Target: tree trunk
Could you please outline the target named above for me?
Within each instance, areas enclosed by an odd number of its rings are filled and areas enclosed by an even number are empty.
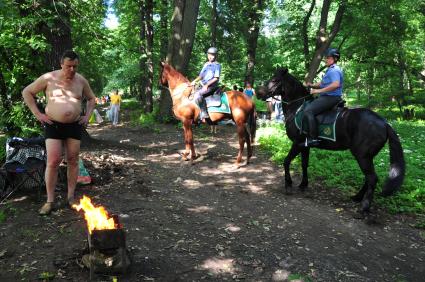
[[[328,18],[331,0],[324,0],[321,12],[321,17],[319,26],[316,38],[316,44],[315,51],[311,60],[306,78],[305,77],[306,82],[312,82],[316,75],[322,59],[322,55],[334,40],[340,29],[341,24],[346,5],[345,0],[342,1],[339,5],[332,28],[331,32],[328,34],[327,30],[328,26]]]
[[[149,113],[153,111],[153,92],[152,88],[153,80],[153,61],[152,57],[153,51],[153,28],[152,24],[153,10],[153,0],[140,0],[139,3],[140,27],[140,35],[139,33],[140,44],[139,48],[140,52],[139,68],[140,74],[140,92],[139,90],[140,96],[141,105],[145,112]]]
[[[52,71],[60,68],[60,59],[65,50],[71,50],[73,46],[72,41],[71,32],[70,15],[68,9],[69,5],[70,5],[68,0],[54,1],[46,0],[42,2],[44,7],[52,11],[52,13],[54,16],[53,22],[49,22],[45,23],[41,26],[41,30],[42,34],[46,37],[47,42],[50,43],[51,47],[45,55],[45,61],[46,71]]]
[[[168,46],[168,0],[161,0],[160,15],[160,39],[161,37],[160,44],[160,60],[163,61],[166,59]]]
[[[200,0],[174,0],[174,9],[171,21],[171,34],[169,40],[168,47],[167,62],[172,65],[175,69],[184,74],[186,73],[193,46],[196,29],[197,17],[198,16]],[[164,91],[161,93],[160,106],[160,117],[165,121],[172,119],[172,102],[168,91]]]
[[[196,29],[197,17],[198,16],[200,0],[174,0],[174,12],[171,20],[172,24],[172,28],[171,37],[169,41],[167,58],[167,62],[173,66],[178,71],[185,75],[187,70],[188,65],[193,46]]]
[[[3,74],[3,73],[0,69],[0,99],[2,111],[3,113],[5,112],[9,112],[10,110],[10,105],[9,100],[7,96],[7,87]]]
[[[161,44],[160,49],[160,60],[165,61],[167,56],[168,42],[168,0],[161,0],[160,17],[160,33],[161,41],[160,39]],[[164,122],[166,117],[171,117],[172,115],[171,104],[172,106],[172,101],[167,89],[161,88],[160,99],[159,97],[160,113],[157,118],[162,122]]]
[[[311,58],[310,57],[309,47],[308,32],[308,23],[315,6],[316,2],[316,0],[312,0],[309,10],[304,18],[301,32],[303,40],[303,46],[305,65],[305,69],[308,70],[309,68]]]
[[[253,86],[254,78],[254,71],[256,51],[261,20],[262,20],[263,0],[253,0],[253,4],[248,15],[248,19],[247,44],[247,61],[245,77],[245,83],[249,82]]]
[[[212,8],[211,27],[211,46],[217,47],[217,22],[218,16],[217,5],[217,1],[219,0],[213,0],[212,3]]]
[[[153,0],[146,0],[145,19],[145,25],[146,25],[145,29],[146,35],[146,49],[147,53],[146,68],[147,74],[144,91],[145,91],[146,101],[145,109],[147,113],[151,113],[153,110],[153,38]]]

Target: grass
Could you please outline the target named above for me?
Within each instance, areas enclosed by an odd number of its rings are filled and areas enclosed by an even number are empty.
[[[377,193],[375,198],[377,205],[384,207],[392,213],[406,213],[425,214],[425,146],[421,145],[425,137],[425,121],[395,121],[391,123],[399,135],[403,147],[406,164],[406,175],[405,180],[400,190],[396,195],[386,198],[381,197]],[[332,187],[340,189],[349,193],[353,193],[358,191],[364,181],[363,176],[357,163],[349,151],[331,151],[315,149],[311,150],[309,166],[309,176],[311,181],[320,181],[328,187]],[[260,128],[257,134],[260,146],[264,150],[270,153],[272,160],[282,165],[284,158],[289,150],[291,142],[286,135],[283,125],[275,124]],[[387,144],[374,159],[375,166],[379,179],[376,192],[380,192],[381,187],[389,172],[389,150]],[[294,160],[292,168],[299,174],[301,174],[301,168],[299,157]]]

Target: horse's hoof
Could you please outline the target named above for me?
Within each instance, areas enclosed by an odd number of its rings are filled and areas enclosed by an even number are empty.
[[[285,184],[285,194],[287,195],[291,195],[293,194],[292,185],[290,184]]]
[[[365,212],[364,212],[360,210],[358,210],[358,211],[354,213],[353,218],[358,219],[365,219],[366,217],[366,216]]]
[[[362,197],[356,194],[356,195],[350,197],[353,202],[357,203],[361,202],[362,198]]]
[[[302,184],[301,184],[297,187],[299,188],[301,192],[305,192],[308,188],[308,185]]]

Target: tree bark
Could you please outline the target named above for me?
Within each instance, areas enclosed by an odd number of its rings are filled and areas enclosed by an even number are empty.
[[[212,3],[212,8],[211,27],[211,46],[217,47],[217,22],[218,18],[217,3],[218,0],[213,0]]]
[[[153,77],[153,62],[152,58],[153,46],[153,28],[152,24],[153,4],[153,0],[140,0],[139,3],[140,29],[139,40],[140,38],[140,44],[139,48],[140,52],[139,68],[140,74],[140,84],[139,82],[140,92],[139,90],[141,105],[145,112],[153,112],[153,95],[152,91]]]
[[[308,70],[309,68],[311,58],[310,57],[309,47],[308,32],[308,23],[315,6],[316,2],[316,0],[312,0],[309,10],[304,18],[301,32],[303,40],[303,46],[305,65],[305,69]]]
[[[334,40],[339,31],[346,6],[346,2],[344,1],[341,2],[338,8],[332,28],[331,32],[328,34],[327,30],[328,26],[328,17],[330,6],[331,0],[324,0],[321,12],[321,17],[319,26],[316,38],[316,45],[314,54],[309,65],[308,72],[305,78],[306,82],[312,82],[315,77],[321,61],[322,55]]]
[[[186,74],[189,61],[192,50],[196,30],[197,16],[198,16],[200,0],[174,0],[174,12],[171,21],[172,29],[168,47],[167,62],[173,66],[178,71],[184,74]]]
[[[198,16],[200,0],[174,0],[174,8],[171,23],[171,32],[168,43],[167,62],[180,72],[185,75],[187,71],[188,64],[190,59],[196,30],[197,16]],[[168,121],[172,119],[172,101],[168,91],[162,91],[160,102],[160,118],[164,121]]]
[[[160,39],[161,37],[160,44],[161,42],[160,49],[160,60],[163,61],[166,59],[168,46],[168,0],[161,0],[160,15]]]
[[[4,78],[3,73],[0,68],[0,98],[1,106],[3,113],[4,111],[9,112],[10,110],[10,105],[9,100],[7,96],[7,86]]]
[[[41,33],[45,36],[48,43],[50,43],[51,47],[45,55],[45,63],[46,71],[52,71],[60,68],[60,59],[65,50],[69,50],[73,48],[71,33],[70,15],[68,10],[69,4],[69,0],[54,0],[56,1],[44,0],[42,5],[51,11],[54,16],[52,22],[43,23],[41,27]]]
[[[248,19],[247,42],[247,61],[245,77],[245,83],[249,82],[252,86],[254,82],[254,71],[256,52],[259,32],[261,20],[262,20],[263,0],[253,0],[252,6],[248,14]]]

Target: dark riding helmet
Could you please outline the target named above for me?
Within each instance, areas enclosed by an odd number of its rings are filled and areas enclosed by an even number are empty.
[[[207,50],[207,54],[210,54],[217,55],[218,51],[216,47],[211,47]]]
[[[324,57],[333,57],[338,60],[339,60],[340,56],[340,53],[338,49],[334,48],[330,48],[326,50],[324,54]]]

